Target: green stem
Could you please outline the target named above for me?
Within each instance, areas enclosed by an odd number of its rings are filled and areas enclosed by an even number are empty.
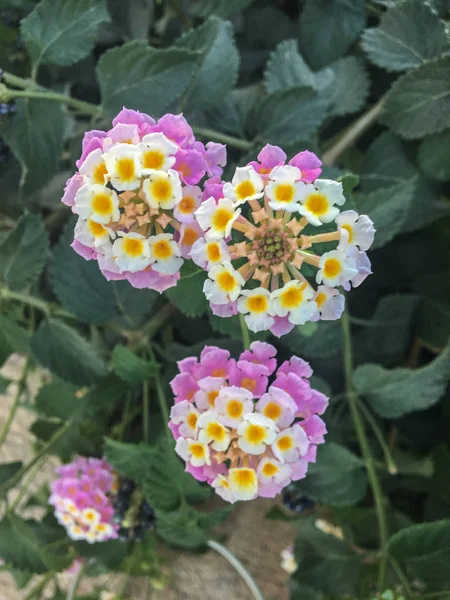
[[[228,549],[221,544],[213,540],[208,540],[207,545],[225,558],[236,570],[247,585],[255,600],[264,600],[264,599],[259,589],[254,580],[243,564],[239,561],[235,555],[231,553]]]
[[[143,383],[143,435],[145,443],[149,443],[150,436],[149,431],[149,408],[150,410],[149,401],[149,383],[147,379]]]
[[[77,317],[71,313],[49,303],[34,296],[10,290],[4,287],[0,289],[0,298],[8,300],[14,300],[38,309],[47,317],[51,315],[77,320]]]
[[[370,447],[358,406],[358,396],[354,388],[352,380],[353,365],[350,323],[348,312],[344,312],[341,322],[342,324],[344,347],[344,369],[347,397],[348,402],[354,425],[360,447],[365,464],[374,500],[379,528],[380,542],[380,550],[381,554],[378,578],[378,588],[381,593],[384,589],[384,585],[386,566],[386,555],[385,550],[388,539],[388,530],[386,514],[382,493],[381,485],[379,481]]]
[[[194,133],[200,137],[211,140],[223,143],[233,147],[245,151],[250,151],[253,147],[253,143],[250,141],[223,133],[212,129],[202,127],[198,127],[194,126],[193,129]]]
[[[176,309],[173,305],[165,304],[158,311],[146,324],[143,328],[142,332],[143,336],[147,340],[151,339],[154,335],[171,317],[175,315]]]
[[[5,441],[9,432],[11,426],[19,405],[20,399],[25,387],[27,374],[28,373],[29,363],[28,358],[24,365],[23,370],[17,385],[18,385],[16,393],[10,410],[6,421],[4,424],[0,433],[0,450]]]
[[[170,418],[169,412],[163,388],[159,371],[157,370],[154,376],[155,385],[156,389],[157,397],[160,409],[164,424],[164,429],[166,433],[169,437],[171,439],[170,431],[168,425]],[[149,352],[150,361],[155,362],[155,358],[153,350],[150,345]]]
[[[126,399],[122,416],[122,421],[119,436],[119,440],[123,440],[125,433],[126,428],[128,421],[130,411],[131,401],[131,392],[127,392]]]
[[[249,349],[250,345],[250,338],[249,331],[246,324],[244,315],[240,312],[239,317],[239,318],[241,330],[242,342],[245,350]]]
[[[323,163],[327,165],[335,163],[338,158],[361,137],[378,118],[383,108],[385,100],[385,95],[378,102],[352,123],[342,135],[323,155]]]
[[[385,441],[383,434],[378,425],[375,419],[368,408],[365,405],[363,401],[359,401],[358,405],[365,418],[371,427],[375,435],[382,450],[386,464],[388,472],[393,475],[397,474],[398,470],[389,448]]]
[[[47,459],[46,455],[41,458],[40,462],[37,462],[31,471],[28,479],[25,484],[22,485],[17,496],[11,506],[9,510],[11,513],[16,511],[20,503],[28,491],[29,487],[40,472],[43,466]]]
[[[54,572],[49,572],[34,586],[26,596],[23,600],[32,600],[36,598],[41,598],[41,595],[44,589],[47,585],[54,577]]]
[[[3,72],[3,80],[6,84],[11,85],[18,88],[25,89],[35,89],[39,86],[32,80],[23,78],[7,72]]]
[[[59,102],[90,116],[97,117],[102,114],[102,107],[62,94],[56,92],[39,89],[13,90],[8,88],[7,92],[4,95],[6,101],[17,98],[39,99]]]
[[[401,583],[405,591],[409,598],[413,598],[413,593],[409,585],[409,582],[407,578],[401,569],[398,563],[391,556],[390,558],[390,563],[397,576]]]
[[[85,573],[87,569],[87,565],[85,562],[80,568],[78,572],[74,578],[72,583],[68,591],[66,598],[66,600],[73,600],[75,599],[77,590]]]

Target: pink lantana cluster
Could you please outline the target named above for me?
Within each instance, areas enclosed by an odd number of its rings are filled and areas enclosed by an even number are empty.
[[[301,152],[288,161],[283,149],[268,144],[259,152],[258,161],[237,168],[231,181],[223,185],[221,196],[208,198],[196,211],[195,216],[205,235],[193,245],[190,255],[197,264],[208,271],[208,278],[204,285],[204,291],[214,314],[225,318],[240,313],[244,315],[248,328],[254,332],[268,330],[278,336],[288,333],[293,327],[310,321],[339,319],[344,309],[344,298],[338,288],[348,289],[359,286],[371,272],[371,264],[366,252],[373,242],[375,230],[369,217],[352,210],[340,211],[345,199],[341,182],[320,178],[322,162],[310,151]],[[330,244],[330,250],[318,253],[313,250],[316,244]],[[315,229],[333,222],[335,226],[331,232],[329,226],[322,232],[315,233]],[[315,273],[305,278],[304,265],[314,268]]]
[[[117,537],[117,525],[113,523],[114,510],[113,505],[113,500],[118,488],[118,477],[109,463],[103,459],[78,457],[72,462],[57,468],[56,471],[59,476],[51,485],[51,494],[48,501],[55,508],[55,516],[59,523],[64,526],[70,538],[74,540],[84,540],[90,543],[106,541]]]
[[[226,149],[224,145],[210,142],[205,145],[196,139],[191,128],[182,115],[166,114],[157,121],[146,114],[124,108],[113,121],[110,131],[89,131],[84,135],[81,158],[76,163],[78,170],[67,182],[62,202],[70,206],[78,218],[72,248],[87,260],[97,260],[101,271],[108,280],[127,279],[133,287],[154,289],[160,292],[175,285],[179,277],[179,271],[193,244],[203,234],[194,216],[195,211],[219,182],[223,167],[226,163]],[[197,185],[205,176],[209,178],[204,185],[204,191]]]
[[[232,503],[238,500],[250,500],[258,496],[275,497],[289,482],[305,478],[309,462],[315,462],[317,445],[323,443],[326,427],[320,416],[325,410],[329,401],[324,394],[311,388],[310,381],[312,370],[307,362],[294,356],[277,368],[276,349],[267,343],[253,342],[248,350],[242,353],[237,361],[231,358],[228,351],[215,347],[204,347],[199,360],[195,357],[186,358],[178,363],[179,372],[171,382],[175,398],[169,425],[176,442],[176,451],[186,463],[186,470],[199,480],[208,482],[223,499]]]

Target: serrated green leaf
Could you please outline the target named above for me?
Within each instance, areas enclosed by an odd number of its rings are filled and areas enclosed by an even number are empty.
[[[120,475],[130,478],[140,485],[143,481],[153,459],[155,453],[155,449],[146,444],[131,444],[117,441],[110,439],[105,439],[105,457],[114,467]]]
[[[205,109],[212,107],[223,100],[223,98],[235,84],[238,76],[239,64],[239,56],[233,40],[231,24],[216,17],[211,17],[197,28],[182,35],[175,43],[173,47],[201,53],[201,59],[198,64],[196,73],[189,90],[179,106],[184,109],[188,108]]]
[[[192,13],[204,19],[209,17],[214,14],[215,15],[222,18],[227,18],[238,12],[243,10],[252,4],[256,0],[195,0],[192,4],[191,9]]]
[[[261,100],[252,112],[250,118],[254,128],[256,140],[261,143],[283,144],[290,144],[307,139],[318,130],[326,116],[329,99],[321,97],[310,88],[298,87],[285,90],[281,90],[268,95]]]
[[[364,26],[366,12],[364,0],[306,0],[303,11],[300,17],[300,41],[305,57],[312,68],[319,69],[329,64],[342,56],[356,39]]]
[[[266,90],[269,93],[284,89],[289,89],[295,87],[309,87],[313,89],[317,89],[316,76],[308,66],[299,52],[296,40],[285,40],[278,45],[272,53],[271,53],[264,72],[264,82]]]
[[[414,411],[423,410],[437,403],[445,391],[450,375],[450,369],[449,348],[447,347],[435,360],[423,367],[416,369],[401,368],[389,370],[375,364],[366,364],[357,368],[353,376],[354,383],[360,394],[364,395],[374,410],[384,418],[396,418]]]
[[[446,32],[444,22],[440,20],[437,14],[423,0],[408,0],[395,6],[382,15],[379,26],[375,28],[368,29],[363,33],[361,44],[371,61],[379,67],[385,68],[389,71],[403,71],[417,66],[429,60],[437,58],[450,49],[450,40]]]
[[[184,314],[189,317],[198,317],[202,315],[207,311],[208,303],[203,292],[203,285],[207,275],[204,271],[195,265],[190,261],[186,261],[181,268],[181,276],[175,287],[171,288],[165,292],[170,301]]]
[[[418,159],[421,167],[426,174],[440,181],[446,181],[450,180],[450,162],[449,158],[450,138],[450,128],[449,130],[429,136],[422,140],[419,149]]]
[[[306,478],[295,483],[295,488],[299,493],[308,497],[317,502],[334,506],[347,506],[357,504],[365,495],[367,491],[368,481],[362,461],[344,447],[334,443],[329,442],[318,448],[317,462],[310,464]]]
[[[309,337],[302,336],[295,329],[290,333],[284,336],[280,339],[280,343],[294,353],[303,356],[310,358],[323,358],[333,356],[342,352],[342,329],[339,322],[330,322],[320,321],[316,332]]]
[[[35,407],[38,412],[47,417],[60,419],[61,421],[65,421],[72,417],[73,413],[78,410],[83,403],[80,399],[75,396],[76,387],[66,382],[59,379],[54,379],[49,383],[44,385],[40,388],[35,401]]]
[[[402,76],[394,83],[388,93],[382,114],[380,118],[382,122],[406,139],[419,139],[427,135],[439,132],[449,127],[448,116],[450,109],[450,79],[448,75],[450,68],[450,55],[437,60],[427,62]]]
[[[334,76],[330,84],[323,90],[323,94],[329,96],[330,100],[330,105],[329,110],[330,114],[340,116],[357,112],[365,105],[368,96],[370,84],[368,75],[365,69],[362,61],[353,56],[343,58],[332,64],[329,68]]]
[[[38,362],[62,379],[78,385],[88,385],[96,382],[99,378],[107,375],[108,371],[106,366],[93,347],[73,329],[56,319],[47,319],[42,321],[31,341],[32,350]]]
[[[331,535],[325,534],[316,527],[313,519],[303,519],[297,527],[297,535],[294,552],[298,568],[293,578],[300,583],[305,584],[332,596],[349,594],[354,597],[359,596],[357,591],[359,581],[360,557],[354,554],[343,541]]]
[[[0,315],[0,367],[4,363],[13,352],[17,352],[25,354],[29,353],[30,343],[30,334],[14,322],[4,316]]]
[[[14,228],[0,245],[0,270],[2,278],[9,288],[13,290],[21,290],[37,281],[49,257],[49,244],[48,235],[40,215],[26,214],[19,219]]]
[[[115,346],[112,355],[112,367],[113,369],[121,379],[130,383],[136,383],[144,381],[150,378],[158,370],[158,365],[147,361],[137,356],[134,352],[122,345],[119,344]]]
[[[11,117],[0,122],[0,135],[9,147],[12,153],[20,163],[22,172],[21,179],[21,185],[26,193],[34,191],[46,184],[58,170],[59,158],[63,148],[64,120],[61,104],[44,100],[28,99],[17,99],[16,104],[16,114]]]
[[[418,579],[433,587],[437,587],[448,584],[448,566],[450,559],[450,519],[431,523],[424,523],[411,526],[396,533],[389,539],[386,549],[388,554],[394,558],[399,563],[410,580]]]
[[[138,40],[109,50],[102,55],[97,67],[97,73],[104,110],[108,116],[113,117],[125,106],[143,111],[156,118],[169,111],[176,109],[184,94],[188,92],[196,74],[201,57],[200,53],[175,48],[165,49],[155,49]]]
[[[22,23],[21,32],[35,69],[41,64],[53,64],[65,66],[79,61],[90,53],[94,45],[99,25],[109,20],[109,17],[104,0],[60,0],[56,3],[52,0],[42,0],[33,11]]]
[[[154,14],[154,0],[128,0],[126,3],[121,0],[107,0],[107,4],[108,10],[114,23],[127,39],[134,40],[146,40],[148,36],[150,26],[153,20]]]

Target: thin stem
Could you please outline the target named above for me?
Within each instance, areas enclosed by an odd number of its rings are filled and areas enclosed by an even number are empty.
[[[29,363],[28,358],[24,365],[23,370],[17,385],[17,390],[11,407],[6,421],[4,424],[0,433],[0,450],[3,445],[6,439],[13,421],[19,405],[20,399],[25,387],[27,374],[28,373]]]
[[[25,600],[31,600],[35,598],[40,598],[43,591],[47,584],[52,580],[54,576],[54,572],[49,572],[33,587],[24,599]]]
[[[74,578],[66,596],[66,600],[72,600],[76,597],[76,593],[80,583],[87,569],[87,565],[85,562],[80,568],[78,572]]]
[[[30,486],[34,480],[40,472],[43,466],[47,459],[46,455],[41,458],[41,459],[31,470],[30,475],[28,479],[25,484],[21,487],[17,496],[11,506],[9,510],[11,513],[16,511],[20,503],[26,494]]]
[[[131,399],[131,392],[127,392],[126,399],[122,416],[122,421],[119,436],[119,440],[123,440],[125,433],[126,427],[128,423],[129,413],[130,413]]]
[[[403,587],[405,592],[407,593],[408,597],[413,598],[413,593],[409,585],[409,582],[407,578],[396,561],[396,560],[389,556],[390,563],[395,572]]]
[[[168,425],[170,418],[167,404],[162,384],[160,374],[158,369],[154,376],[157,397],[160,408],[161,414],[163,419],[164,429],[166,433],[171,440],[170,431]],[[149,356],[151,361],[155,363],[155,358],[153,350],[151,346],[149,348]]]
[[[252,149],[253,143],[250,141],[223,133],[212,129],[202,127],[198,127],[194,126],[193,129],[194,133],[200,137],[219,142],[223,143],[241,150],[248,151]]]
[[[143,435],[145,443],[149,443],[150,436],[149,433],[149,384],[147,379],[143,383]]]
[[[8,300],[14,300],[38,309],[47,317],[51,315],[77,320],[77,317],[71,313],[49,303],[34,296],[10,290],[4,287],[0,289],[0,298]]]
[[[377,103],[357,119],[343,134],[323,155],[323,163],[328,165],[335,163],[338,158],[361,137],[378,118],[383,108],[385,100],[384,95]]]
[[[23,89],[34,89],[38,87],[34,81],[30,79],[25,79],[16,75],[7,72],[3,72],[3,80],[6,84]]]
[[[7,92],[4,94],[6,101],[17,98],[41,99],[44,100],[60,102],[85,114],[96,117],[100,116],[102,113],[102,107],[74,98],[70,96],[51,91],[40,89],[12,90],[8,88]]]
[[[151,339],[156,332],[176,313],[176,309],[173,305],[165,304],[158,311],[147,323],[144,327],[142,331],[143,336],[147,339]]]
[[[252,593],[253,597],[257,600],[264,600],[262,595],[254,580],[243,564],[239,561],[235,555],[231,553],[228,549],[221,544],[213,540],[208,540],[207,545],[225,558],[236,570],[245,582]]]
[[[239,317],[240,324],[241,330],[242,342],[245,350],[249,349],[250,345],[250,337],[248,329],[245,320],[244,315],[240,312]]]
[[[389,448],[385,441],[383,434],[380,429],[375,419],[368,408],[365,405],[363,401],[359,401],[358,405],[365,418],[371,427],[375,435],[382,450],[387,467],[389,473],[393,475],[397,474],[398,470]]]
[[[365,464],[374,500],[379,527],[380,543],[380,550],[381,554],[378,578],[378,588],[381,593],[384,589],[384,585],[386,566],[386,557],[385,550],[388,539],[388,528],[385,507],[383,499],[381,486],[379,481],[370,447],[358,406],[358,396],[354,388],[352,380],[353,365],[350,323],[348,312],[344,312],[341,320],[343,333],[344,347],[344,368],[347,398],[355,429]]]

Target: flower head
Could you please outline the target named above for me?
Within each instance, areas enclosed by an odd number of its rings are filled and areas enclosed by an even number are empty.
[[[77,164],[78,170],[67,183],[62,200],[79,216],[72,248],[86,260],[96,259],[102,272],[108,280],[126,279],[136,288],[151,288],[161,292],[177,284],[181,267],[193,245],[204,233],[193,216],[204,200],[201,187],[196,186],[207,173],[213,179],[220,176],[226,160],[226,149],[220,144],[204,145],[196,140],[191,128],[182,115],[164,115],[158,122],[143,113],[124,108],[113,121],[110,131],[91,131],[86,133],[83,140],[82,154]]]
[[[342,184],[337,181],[317,178],[321,173],[321,162],[311,151],[300,152],[286,164],[286,155],[279,147],[267,145],[260,152],[257,160],[244,167],[238,167],[231,181],[217,188],[217,195],[209,197],[194,213],[206,237],[195,244],[190,253],[191,258],[208,272],[208,278],[203,288],[214,314],[225,318],[240,313],[244,315],[248,328],[255,333],[268,330],[278,336],[288,333],[293,327],[310,321],[338,319],[342,313],[345,300],[337,288],[349,289],[361,284],[371,271],[366,251],[372,243],[375,230],[369,217],[357,214],[354,210],[339,212],[345,201]],[[315,244],[320,244],[321,254],[312,251]],[[317,229],[325,225],[325,233],[316,233]],[[333,231],[331,223],[337,226]]]
[[[225,501],[233,503],[239,500],[249,500],[258,496],[274,497],[292,481],[305,477],[309,462],[316,460],[316,445],[324,442],[326,427],[320,416],[326,406],[328,399],[310,387],[311,367],[304,361],[295,357],[281,365],[277,371],[276,348],[264,342],[255,342],[237,360],[231,359],[228,352],[215,347],[206,347],[198,360],[192,356],[178,363],[180,373],[170,382],[176,397],[168,425],[176,441],[176,452],[186,463],[186,470],[199,480],[208,482]]]

